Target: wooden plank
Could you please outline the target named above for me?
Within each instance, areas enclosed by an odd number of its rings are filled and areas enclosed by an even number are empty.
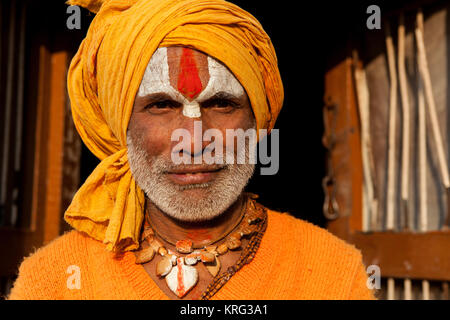
[[[359,114],[357,104],[357,100],[356,89],[352,70],[354,63],[353,59],[347,57],[346,64],[346,70],[347,96],[348,94],[346,107],[347,107],[349,133],[348,140],[350,155],[350,169],[352,188],[352,209],[349,223],[351,232],[356,231],[362,231],[363,227],[362,209],[363,175],[361,141],[361,128],[359,120]]]
[[[330,148],[332,159],[331,163],[333,175],[336,182],[336,198],[339,205],[339,217],[328,222],[327,227],[331,232],[343,239],[347,239],[353,231],[362,231],[362,161],[360,137],[360,129],[357,106],[356,93],[353,79],[352,66],[352,58],[347,58],[327,72],[325,76],[325,103],[336,107],[336,113],[326,111],[325,121],[329,123],[324,126],[329,129],[324,138]],[[334,121],[334,126],[328,125]]]
[[[362,251],[363,258],[365,266],[372,265],[376,265],[380,266],[382,277],[388,277],[401,278],[422,279],[444,281],[450,281],[450,231],[434,231],[425,233],[399,232],[384,232],[362,233],[357,232],[352,235],[350,240],[356,247]]]
[[[47,189],[45,202],[45,218],[43,244],[45,244],[57,237],[59,233],[61,214],[62,179],[63,163],[64,131],[65,109],[65,85],[67,62],[67,52],[63,51],[52,53],[51,58],[50,90],[49,109],[49,132],[47,142],[47,150],[48,156],[46,181]]]
[[[33,232],[37,230],[38,219],[37,214],[41,210],[40,203],[40,195],[43,189],[45,191],[45,183],[43,186],[41,177],[45,175],[45,165],[46,159],[43,145],[46,138],[44,132],[47,127],[45,107],[48,103],[48,90],[47,90],[49,79],[49,66],[50,54],[47,48],[42,44],[39,49],[39,62],[38,87],[36,109],[36,123],[35,138],[33,176],[32,180],[33,184],[31,202],[30,228]]]

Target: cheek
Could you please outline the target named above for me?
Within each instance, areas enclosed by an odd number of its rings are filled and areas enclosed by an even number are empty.
[[[227,137],[227,129],[237,133],[236,130],[241,129],[245,132],[249,129],[253,128],[256,123],[251,112],[252,111],[248,112],[248,110],[243,109],[238,112],[227,118],[222,119],[220,126],[217,128],[221,131],[224,138],[224,148],[228,146],[234,146],[234,150],[237,151],[238,148],[237,143],[237,138],[232,135],[229,137]]]
[[[170,142],[171,134],[166,125],[157,119],[148,119],[152,117],[145,115],[139,115],[133,116],[130,120],[129,130],[131,135],[135,138],[140,140],[143,144],[146,151],[149,156],[158,156],[167,153],[168,150],[170,150]]]

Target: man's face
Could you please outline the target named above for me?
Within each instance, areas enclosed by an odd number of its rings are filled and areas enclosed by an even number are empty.
[[[224,156],[224,163],[206,164],[203,157],[212,141],[202,141],[203,133],[209,129],[220,130],[223,138],[223,154],[230,153],[236,158],[240,151],[245,151],[247,161],[250,147],[248,143],[239,147],[236,138],[226,139],[226,130],[247,129],[256,129],[255,121],[246,92],[234,75],[220,62],[198,51],[180,47],[158,48],[148,65],[137,94],[127,133],[128,157],[133,176],[140,187],[157,207],[170,216],[183,221],[200,221],[214,218],[224,211],[238,198],[254,171],[254,165],[249,163],[241,164],[228,164]],[[190,138],[186,141],[171,141],[172,134],[177,129],[183,129],[190,133]],[[174,154],[188,156],[191,164],[176,164],[172,161]],[[202,134],[194,134],[194,122],[201,123]]]

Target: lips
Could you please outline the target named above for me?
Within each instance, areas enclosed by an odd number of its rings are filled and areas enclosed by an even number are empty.
[[[223,168],[224,167],[192,167],[190,168],[181,169],[173,170],[167,173],[168,177],[175,183],[181,185],[195,184],[199,184],[206,183],[212,181]]]

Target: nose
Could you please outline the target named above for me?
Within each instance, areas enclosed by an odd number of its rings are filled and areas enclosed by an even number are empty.
[[[190,157],[191,163],[198,164],[202,164],[202,155],[205,149],[210,142],[203,140],[203,135],[205,130],[207,130],[204,123],[201,118],[202,117],[192,118],[182,116],[182,119],[178,127],[183,133],[181,137],[181,141],[176,141],[172,148],[172,153],[179,153],[179,157]]]

